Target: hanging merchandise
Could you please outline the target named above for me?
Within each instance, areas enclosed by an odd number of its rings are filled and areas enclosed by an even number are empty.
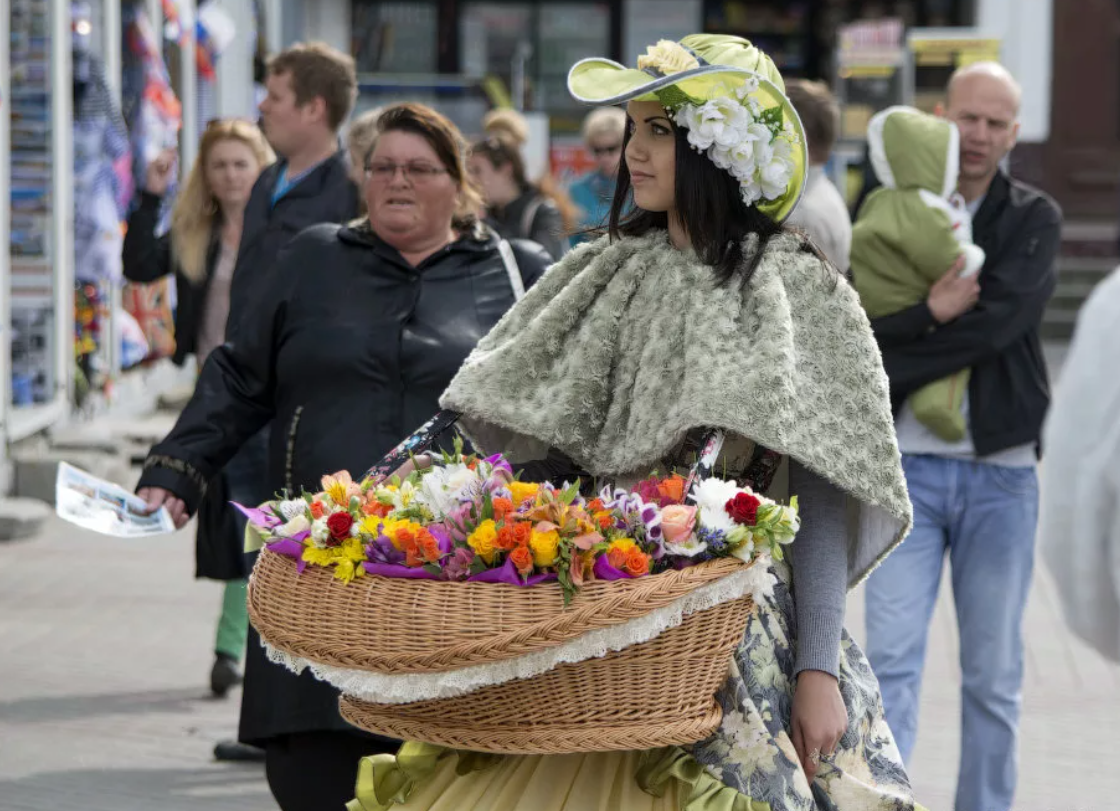
[[[136,5],[130,9],[126,23],[126,49],[123,76],[125,117],[132,139],[134,160],[133,175],[138,185],[142,184],[148,164],[165,149],[176,148],[182,117],[181,105],[173,90],[151,22],[142,6]]]
[[[131,150],[124,120],[107,83],[102,62],[91,50],[91,26],[78,24],[89,19],[89,4],[82,2],[72,4],[73,31],[74,167],[74,227],[75,275],[78,281],[119,283],[122,276],[122,227],[132,195]]]
[[[54,348],[54,272],[50,253],[52,238],[52,123],[51,116],[49,11],[41,0],[11,0],[2,13],[10,7],[10,180],[10,222],[1,226],[10,228],[10,288],[2,293],[10,296],[11,402],[20,407],[49,402],[54,395],[56,375]]]
[[[170,279],[166,277],[156,282],[148,284],[128,284],[124,286],[123,302],[124,310],[135,319],[138,328],[146,343],[145,353],[136,359],[134,351],[130,352],[133,356],[134,363],[122,363],[123,368],[141,361],[152,361],[173,356],[175,348],[174,322],[170,296],[171,285]]]

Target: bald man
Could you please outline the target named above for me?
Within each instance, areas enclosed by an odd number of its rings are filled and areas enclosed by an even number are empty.
[[[1036,466],[1041,428],[1050,398],[1039,333],[1044,308],[1054,289],[1062,218],[1057,206],[1047,195],[1009,177],[999,166],[1016,143],[1021,88],[999,64],[979,63],[957,70],[948,86],[945,106],[937,111],[957,124],[960,132],[959,189],[973,217],[973,238],[988,255],[976,278],[960,278],[959,267],[948,268],[924,303],[871,322],[881,348],[896,410],[896,428],[915,516],[912,534],[871,577],[867,589],[867,654],[881,685],[886,715],[904,758],[909,759],[916,741],[920,688],[929,625],[946,556],[949,560],[959,630],[962,679],[962,739],[955,811],[1009,811],[1017,779],[1017,745],[1023,669],[1022,620],[1032,574],[1038,506]],[[964,369],[973,370],[963,409],[969,428],[965,441],[950,443],[941,440],[917,420],[905,401],[919,387]]]

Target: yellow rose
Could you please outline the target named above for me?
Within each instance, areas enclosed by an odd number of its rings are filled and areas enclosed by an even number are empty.
[[[498,533],[494,520],[485,520],[467,537],[467,543],[484,561],[489,566],[494,560],[494,544]]]
[[[533,555],[534,564],[539,568],[551,566],[555,564],[557,557],[559,541],[559,534],[555,529],[547,532],[539,532],[535,530],[531,532],[530,545]]]
[[[660,40],[656,45],[647,47],[647,54],[638,57],[637,65],[639,70],[650,68],[657,70],[663,75],[670,75],[700,67],[698,59],[679,43],[667,40]]]
[[[514,481],[510,483],[509,487],[514,505],[518,506],[528,499],[535,499],[539,491],[539,484]]]

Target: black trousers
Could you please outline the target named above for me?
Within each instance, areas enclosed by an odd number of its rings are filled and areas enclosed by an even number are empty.
[[[282,811],[344,811],[346,803],[353,799],[359,761],[362,757],[382,753],[395,753],[399,744],[387,744],[360,734],[340,731],[321,731],[292,734],[269,740],[266,746],[266,774],[270,789]]]

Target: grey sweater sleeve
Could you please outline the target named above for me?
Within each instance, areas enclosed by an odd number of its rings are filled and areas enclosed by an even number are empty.
[[[797,622],[795,674],[805,670],[819,670],[838,677],[840,640],[843,626],[847,583],[847,544],[846,495],[831,483],[791,459],[789,466],[789,492],[798,496],[802,509],[800,530],[795,540],[788,548],[793,575]]]

